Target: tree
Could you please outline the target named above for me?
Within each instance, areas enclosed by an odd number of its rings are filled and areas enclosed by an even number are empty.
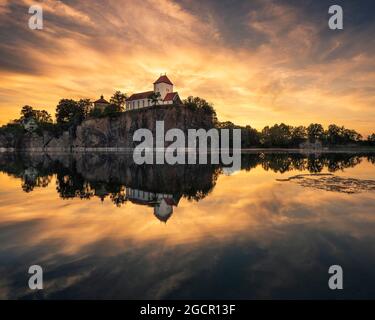
[[[33,108],[34,107],[32,107],[28,105],[24,105],[26,106],[22,107],[20,114],[21,114],[21,120],[29,118],[34,117],[35,112]]]
[[[361,141],[362,137],[361,135],[354,130],[348,129],[343,126],[340,127],[336,125],[333,124],[329,125],[329,126],[326,134],[328,143],[333,144],[341,144],[356,143]]]
[[[218,123],[217,115],[215,110],[212,104],[208,102],[204,99],[197,97],[189,96],[188,98],[183,101],[184,106],[192,110],[193,111],[200,111],[206,114],[211,116],[214,124]]]
[[[103,115],[111,117],[115,117],[117,115],[122,111],[120,106],[115,104],[109,104],[105,109],[103,113]]]
[[[86,118],[90,113],[93,108],[93,105],[90,99],[80,99],[77,103],[78,107],[81,111],[83,114],[84,118]]]
[[[89,116],[95,118],[100,118],[103,114],[104,113],[100,110],[102,109],[97,108],[93,108],[91,111],[90,109]]]
[[[372,133],[372,134],[368,136],[367,141],[370,145],[375,145],[375,133]]]
[[[262,131],[261,136],[261,140],[262,144],[268,147],[286,147],[290,145],[291,141],[291,137],[292,127],[287,125],[283,123],[279,124],[281,125],[275,124],[274,126],[270,127],[266,126]]]
[[[42,124],[51,124],[53,122],[52,117],[46,110],[35,110],[35,117],[36,121]]]
[[[260,141],[260,134],[256,129],[251,127],[252,126],[246,126],[245,128],[241,128],[241,134],[242,144],[241,142],[242,147],[246,148],[253,147],[259,145]]]
[[[154,107],[155,106],[156,106],[161,97],[160,93],[158,92],[153,92],[153,93],[149,95],[148,99],[150,99]]]
[[[126,94],[121,92],[122,91],[116,91],[110,99],[110,103],[117,106],[118,107],[120,111],[124,111],[125,107],[126,99],[127,99],[127,95]]]
[[[198,108],[198,106],[195,100],[196,98],[192,97],[194,96],[189,96],[187,99],[183,100],[183,105],[188,108],[192,110],[192,111],[196,111]]]
[[[81,104],[80,106],[76,101],[69,99],[62,99],[59,103],[56,108],[56,119],[57,123],[61,125],[68,124],[68,125],[80,123],[84,118],[84,111]]]
[[[33,109],[33,107],[26,105],[21,109],[20,115],[21,113],[21,116],[19,120],[22,121],[29,118],[34,118],[39,124],[43,124],[52,123],[52,118],[50,114],[45,110],[37,110]]]
[[[342,126],[344,141],[344,143],[356,143],[361,141],[362,139],[362,135],[355,131],[356,130],[351,129],[347,129],[343,127]]]
[[[316,124],[316,123],[314,124],[310,124],[307,128],[307,135],[310,142],[314,143],[318,140],[323,140],[324,134],[324,129],[322,125],[320,124]]]
[[[298,146],[302,143],[306,141],[307,137],[307,131],[306,127],[302,126],[300,126],[292,128],[291,137],[291,144],[294,146]]]

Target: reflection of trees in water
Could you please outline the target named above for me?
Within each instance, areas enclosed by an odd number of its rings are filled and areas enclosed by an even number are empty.
[[[197,176],[193,176],[191,175],[187,177],[186,183],[183,189],[182,196],[189,200],[199,201],[203,199],[212,192],[216,184],[218,177],[222,171],[220,168],[215,168],[209,171],[205,170],[205,166],[198,166]],[[198,185],[196,179],[202,179]]]
[[[375,164],[375,155],[369,155],[368,154],[367,159],[370,163]]]
[[[126,193],[127,188],[142,190],[156,194],[168,194],[176,198],[184,197],[189,200],[199,201],[207,196],[214,189],[218,177],[222,172],[221,166],[200,165],[162,166],[136,166],[129,158],[118,155],[92,154],[56,156],[40,155],[0,154],[0,170],[20,179],[22,183],[22,189],[27,193],[38,187],[47,187],[52,180],[52,176],[56,174],[56,189],[62,199],[74,198],[87,199],[97,197],[103,200],[108,197],[116,206],[120,207],[129,200]],[[248,171],[260,165],[264,170],[282,173],[294,170],[320,173],[325,167],[329,172],[333,172],[358,165],[364,157],[371,163],[375,164],[375,156],[371,154],[353,154],[337,153],[315,154],[265,153],[242,154],[242,169]]]
[[[89,199],[94,196],[94,190],[91,186],[89,182],[85,181],[81,174],[77,173],[76,167],[74,161],[69,168],[62,166],[56,166],[56,189],[59,194],[61,198],[65,199],[74,198]]]
[[[361,163],[361,159],[366,155],[358,154],[332,153],[322,154],[310,154],[306,155],[302,154],[276,153],[261,153],[257,154],[246,154],[242,155],[242,169],[250,170],[260,164],[264,170],[269,171],[269,170],[280,173],[283,173],[294,170],[303,171],[308,171],[311,173],[319,173],[325,168],[330,172],[334,172],[355,166]],[[374,158],[373,156],[368,156],[367,159],[371,162]]]
[[[35,187],[41,187],[43,188],[48,186],[52,179],[52,176],[39,176],[39,175],[35,177],[24,177],[22,180],[22,187],[23,191],[28,192],[29,192],[33,191]]]
[[[89,199],[96,197],[102,199],[110,199],[116,206],[120,207],[128,201],[126,190],[130,188],[152,193],[156,196],[163,195],[177,199],[184,197],[189,200],[198,201],[207,196],[214,188],[221,170],[219,166],[201,165],[192,165],[170,166],[166,165],[144,166],[137,166],[129,158],[112,155],[97,154],[93,155],[66,155],[62,156],[52,155],[0,154],[0,170],[20,179],[22,183],[22,189],[26,192],[30,192],[36,187],[47,187],[55,174],[56,180],[56,190],[62,199],[70,199],[74,198]],[[167,206],[171,201],[166,199]]]
[[[120,207],[127,201],[126,192],[125,186],[121,186],[119,191],[111,193],[110,196],[111,201],[118,207]]]

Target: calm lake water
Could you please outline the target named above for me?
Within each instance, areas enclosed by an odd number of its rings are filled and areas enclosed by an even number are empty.
[[[230,175],[221,166],[136,166],[127,154],[30,155],[0,154],[0,299],[170,299],[191,298],[230,299],[375,298],[375,154],[318,154],[258,153],[242,154],[242,170]],[[44,290],[33,292],[28,287],[28,267],[35,264],[42,266],[44,271]],[[328,267],[337,264],[343,267],[344,273],[344,290],[334,292],[328,288]]]

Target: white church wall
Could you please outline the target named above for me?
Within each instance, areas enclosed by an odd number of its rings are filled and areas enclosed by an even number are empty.
[[[156,83],[158,84],[154,84],[154,92],[159,92],[161,96],[161,99],[164,99],[167,93],[173,92],[173,85],[168,84],[164,83]]]

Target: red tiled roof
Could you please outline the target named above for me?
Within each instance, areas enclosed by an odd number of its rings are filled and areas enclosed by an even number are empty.
[[[166,75],[163,75],[159,77],[154,83],[154,84],[161,83],[166,83],[172,85],[173,85],[173,84]]]
[[[94,102],[95,103],[100,103],[109,104],[109,102],[108,102],[104,99],[103,94],[100,99]]]
[[[169,205],[170,205],[172,206],[177,204],[175,202],[174,199],[170,198],[163,198],[165,202]]]
[[[131,95],[126,101],[130,101],[142,99],[147,99],[150,95],[154,93],[154,91],[146,91],[148,92],[136,93]]]
[[[167,93],[164,99],[164,101],[173,101],[175,97],[177,94],[177,92],[173,92],[171,93]]]

